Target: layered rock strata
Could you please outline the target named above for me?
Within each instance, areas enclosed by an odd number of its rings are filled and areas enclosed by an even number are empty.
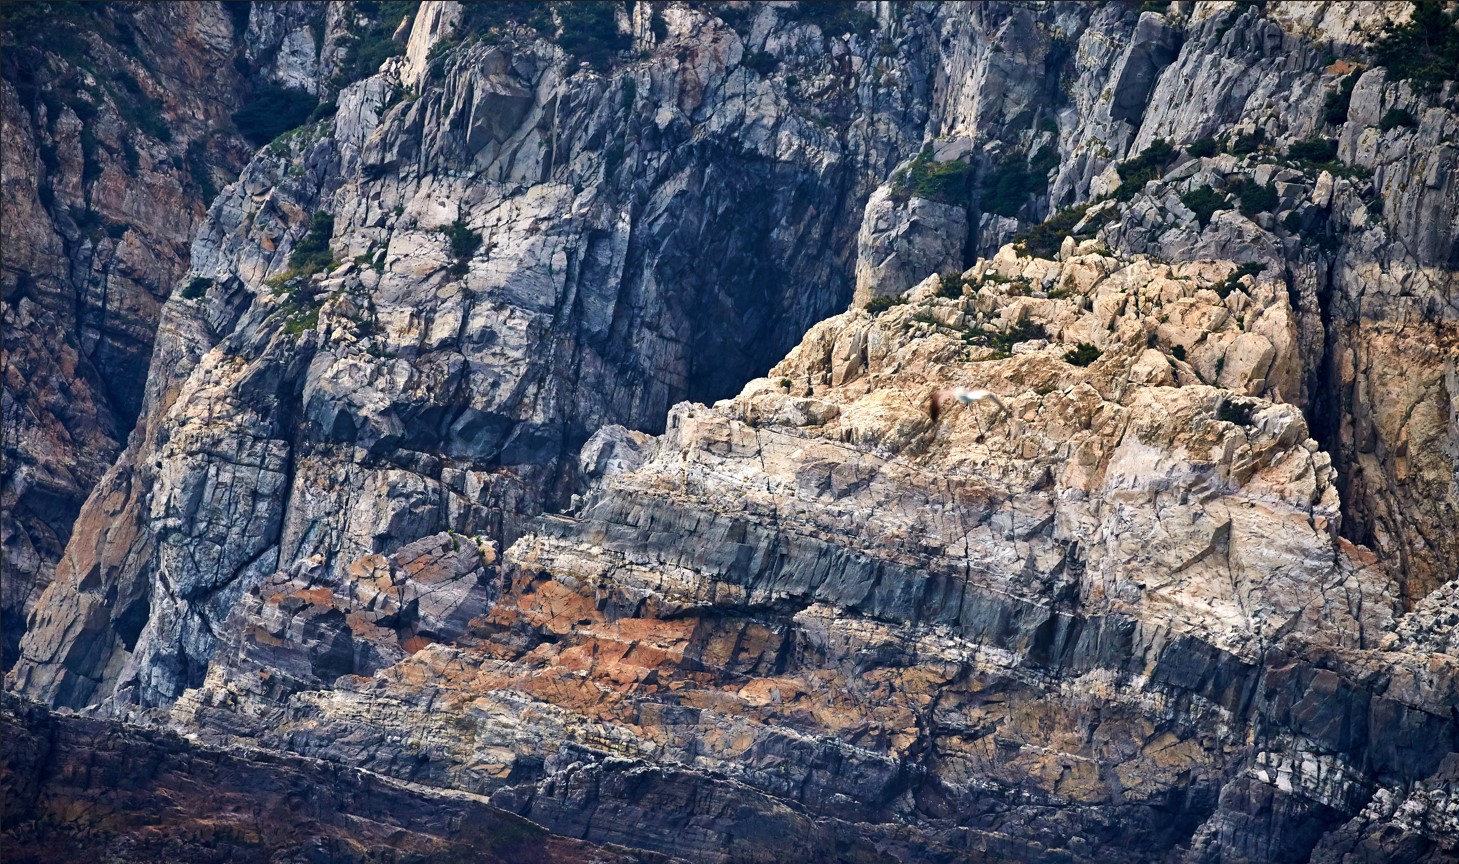
[[[1430,647],[1454,612],[1448,593],[1404,617],[1393,580],[1368,551],[1341,539],[1335,473],[1295,407],[1268,400],[1298,342],[1281,282],[1247,276],[1222,298],[1230,264],[1117,259],[1088,243],[1063,264],[1002,253],[947,289],[934,278],[880,317],[852,311],[815,326],[789,357],[731,401],[676,406],[657,440],[609,426],[584,449],[584,473],[596,478],[572,513],[542,517],[497,566],[492,549],[441,534],[386,560],[368,557],[329,571],[307,563],[267,580],[241,603],[205,685],[178,702],[173,721],[211,740],[283,748],[419,782],[472,790],[565,834],[704,860],[757,860],[794,835],[806,860],[844,860],[853,848],[874,848],[892,860],[1289,860],[1402,848],[1405,860],[1439,860],[1452,852],[1455,658]],[[957,384],[993,389],[1008,411],[981,402],[932,420],[924,407],[934,388]],[[1064,355],[1084,342],[1099,358],[1078,367]],[[396,609],[418,595],[418,613],[403,619]]]
[[[3,736],[6,854],[11,861],[70,862],[85,858],[110,861],[280,862],[361,862],[387,860],[405,862],[578,862],[600,864],[662,861],[658,857],[601,848],[548,834],[542,828],[469,795],[417,788],[338,766],[276,754],[224,752],[199,747],[174,734],[49,712],[6,693],[0,720]]]
[[[338,92],[336,112],[269,145],[218,199],[195,238],[188,277],[208,287],[164,307],[137,432],[82,511],[9,684],[50,704],[171,722],[210,741],[293,751],[416,783],[480,794],[559,833],[695,860],[941,860],[1438,861],[1455,855],[1454,573],[1459,411],[1456,383],[1454,84],[1426,90],[1370,64],[1373,40],[1414,13],[1410,4],[981,4],[631,5],[611,23],[625,50],[584,60],[526,21],[483,26],[476,11],[433,1],[422,8],[400,58]],[[929,394],[951,384],[988,388],[1002,399],[930,417]],[[334,63],[328,35],[318,56],[280,48],[273,74],[306,77]]]

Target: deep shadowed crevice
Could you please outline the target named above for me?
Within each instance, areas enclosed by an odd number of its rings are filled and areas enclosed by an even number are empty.
[[[1344,335],[1344,322],[1340,321],[1334,308],[1337,291],[1332,263],[1321,259],[1319,263],[1316,295],[1324,334],[1324,344],[1321,359],[1308,373],[1307,388],[1311,396],[1307,416],[1310,433],[1322,450],[1330,455],[1337,480],[1342,516],[1339,535],[1362,545],[1373,545],[1371,522],[1354,505],[1352,490],[1352,467],[1343,444],[1341,429],[1345,413],[1351,409],[1345,403],[1338,361],[1340,342]],[[1289,270],[1287,280],[1290,286],[1292,278]]]

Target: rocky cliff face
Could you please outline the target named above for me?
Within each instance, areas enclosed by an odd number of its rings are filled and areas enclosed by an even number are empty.
[[[332,72],[315,61],[340,54],[329,44],[315,51],[315,25],[331,15],[312,4],[38,4],[6,11],[3,110],[5,368],[4,409],[4,667],[12,665],[33,604],[49,581],[84,500],[117,456],[141,413],[146,372],[163,303],[189,268],[190,244],[218,188],[236,177],[253,153],[230,117],[254,98],[254,90],[277,85],[315,86]],[[309,66],[300,70],[280,44],[307,41]],[[339,42],[342,24],[327,31]]]
[[[584,472],[596,478],[572,514],[544,517],[504,555],[447,533],[333,570],[312,559],[266,581],[241,602],[204,685],[177,703],[175,721],[212,739],[290,749],[418,782],[473,790],[560,833],[704,860],[757,860],[785,836],[803,837],[811,860],[870,843],[898,859],[954,860],[975,852],[990,860],[1295,860],[1320,847],[1396,842],[1358,814],[1377,792],[1402,797],[1416,784],[1447,789],[1456,681],[1453,658],[1395,634],[1446,626],[1445,599],[1401,618],[1396,586],[1370,553],[1340,538],[1335,472],[1295,407],[1245,393],[1273,387],[1239,359],[1259,332],[1280,367],[1293,347],[1290,307],[1279,281],[1250,280],[1222,299],[1229,266],[1115,259],[1093,249],[1062,264],[1005,255],[970,270],[962,299],[945,299],[935,278],[878,318],[856,310],[817,325],[789,357],[731,401],[675,406],[659,439],[608,426],[584,449]],[[1456,823],[1442,791],[1401,839],[1418,854],[1443,854]],[[1008,410],[983,403],[931,419],[923,406],[934,388],[958,383],[992,388]],[[1218,351],[1235,371],[1224,389],[1202,383]],[[1063,355],[1093,339],[1100,357],[1082,368]],[[987,333],[1013,334],[1013,356],[979,344]],[[705,793],[740,809],[690,805]],[[677,815],[653,821],[650,805]]]
[[[1459,473],[1453,82],[1429,89],[1373,64],[1374,43],[1415,14],[1409,4],[800,4],[635,4],[557,9],[425,2],[381,71],[339,89],[334,111],[269,144],[220,195],[197,230],[182,293],[163,307],[137,431],[81,511],[8,684],[49,704],[169,723],[214,744],[291,751],[408,783],[467,791],[567,836],[691,860],[1438,860],[1456,854],[1454,584]],[[339,80],[354,6],[329,7],[314,58],[285,38],[259,64],[278,80]],[[956,384],[989,389],[1001,399],[928,412],[932,392]]]

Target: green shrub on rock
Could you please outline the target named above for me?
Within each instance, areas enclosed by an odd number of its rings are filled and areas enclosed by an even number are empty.
[[[1209,223],[1214,213],[1228,207],[1225,196],[1217,192],[1208,185],[1181,194],[1180,200],[1186,207],[1194,212],[1201,228],[1205,228]]]
[[[1075,348],[1065,353],[1063,360],[1073,366],[1087,367],[1097,360],[1101,355],[1100,349],[1091,344],[1082,342],[1077,344]]]
[[[903,305],[907,302],[904,298],[898,297],[880,296],[873,298],[865,303],[863,308],[868,312],[874,316],[886,311],[894,306]]]

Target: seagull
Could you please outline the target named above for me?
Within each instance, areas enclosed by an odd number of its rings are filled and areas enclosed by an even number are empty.
[[[1009,411],[1007,407],[996,394],[984,389],[973,389],[961,387],[940,389],[933,393],[928,405],[928,411],[933,421],[937,420],[949,402],[953,400],[965,405],[984,400],[991,400],[1001,413]]]

